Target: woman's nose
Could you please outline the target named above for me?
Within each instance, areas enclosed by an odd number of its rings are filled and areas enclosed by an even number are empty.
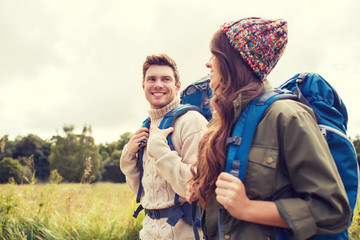
[[[206,65],[207,68],[211,68],[211,65],[210,60],[208,60],[205,65]]]

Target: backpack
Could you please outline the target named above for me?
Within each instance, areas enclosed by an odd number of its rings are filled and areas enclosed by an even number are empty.
[[[209,86],[210,80],[209,75],[206,76],[193,83],[189,85],[181,92],[180,97],[180,103],[183,104],[188,104],[199,107],[202,110],[203,114],[208,121],[212,118],[212,116],[210,104],[210,100],[212,96],[212,91],[210,87]]]
[[[191,204],[187,202],[181,205],[179,201],[179,195],[175,192],[174,206],[166,209],[150,210],[145,209],[145,213],[149,215],[152,218],[157,219],[165,217],[168,217],[167,223],[174,227],[177,222],[181,217],[187,224],[192,225],[194,234],[196,240],[200,239],[197,229],[200,225],[199,224],[200,221],[199,214],[200,216],[199,209],[195,203]],[[190,111],[196,111],[203,114],[202,110],[195,106],[187,105],[180,105],[166,113],[161,122],[158,129],[165,129],[170,127],[174,127],[176,120],[187,112]],[[144,147],[140,147],[138,151],[137,161],[136,165],[139,170],[140,174],[140,178],[138,191],[136,199],[136,203],[140,203],[141,196],[143,191],[142,181],[143,173],[143,157]],[[167,137],[167,141],[170,148],[173,152],[175,150],[171,139],[172,132]],[[141,204],[140,204],[133,214],[133,217],[137,217],[139,213],[143,208]],[[143,122],[142,127],[150,128],[150,119],[149,117]]]
[[[280,89],[286,89],[291,91],[296,94],[301,102],[311,107],[316,114],[318,125],[327,142],[332,155],[345,188],[350,205],[352,216],[356,205],[358,193],[358,178],[359,170],[355,147],[350,139],[346,136],[348,118],[347,111],[345,106],[340,97],[332,86],[327,81],[317,74],[302,73],[296,75],[280,86]],[[315,235],[309,239],[349,239],[348,231],[346,230],[340,233],[332,235]]]
[[[226,167],[226,171],[243,180],[245,176],[248,156],[252,140],[258,124],[266,110],[272,103],[280,99],[293,99],[301,102],[313,109],[317,119],[318,125],[326,140],[345,188],[352,212],[353,213],[356,204],[358,191],[358,166],[355,149],[350,139],[346,136],[347,122],[348,118],[346,108],[339,96],[330,84],[319,75],[314,73],[301,73],[288,80],[277,89],[265,92],[261,97],[253,100],[243,111],[236,123],[231,137],[228,138],[228,150]],[[315,235],[309,239],[349,239],[347,230],[340,233],[332,235]],[[224,239],[222,228],[222,210],[220,207],[219,211],[218,226],[220,238]],[[277,239],[287,239],[286,235],[282,231],[278,231]]]

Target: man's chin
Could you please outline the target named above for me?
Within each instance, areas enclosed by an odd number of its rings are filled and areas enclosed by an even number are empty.
[[[167,105],[167,103],[159,102],[155,102],[157,103],[153,103],[151,104],[152,108],[158,109],[162,108]]]

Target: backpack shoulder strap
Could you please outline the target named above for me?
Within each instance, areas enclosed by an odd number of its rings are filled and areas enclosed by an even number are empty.
[[[142,158],[144,150],[144,147],[140,147],[141,142],[139,145],[139,147],[137,159],[137,163],[136,165],[139,170],[143,171],[143,165]],[[146,118],[148,119],[145,119],[142,125],[143,128],[148,128],[150,127],[150,123],[151,123],[150,117]]]
[[[283,91],[278,89],[267,90],[262,96],[251,101],[245,108],[241,114],[235,125],[231,137],[227,138],[228,150],[226,166],[225,171],[237,177],[243,181],[245,177],[247,167],[248,155],[255,132],[259,123],[263,117],[264,114],[270,105],[277,100],[282,99],[297,99],[297,97],[288,91]],[[223,209],[221,206],[218,210],[218,223],[219,239],[224,240],[225,238],[222,229],[222,215]]]
[[[198,107],[190,105],[180,105],[168,112],[163,118],[159,126],[160,129],[164,129],[175,126],[176,119],[183,115],[190,110],[197,111],[202,114],[202,111]],[[139,147],[137,159],[137,163],[136,165],[139,170],[140,177],[139,186],[136,199],[136,202],[139,203],[140,201],[143,190],[142,182],[143,172],[143,157],[144,147]],[[167,140],[171,150],[174,150],[174,146],[173,146],[171,138],[171,134],[167,135]],[[150,128],[150,119],[149,117],[143,122],[142,127]],[[135,211],[133,215],[136,218],[141,210],[144,208],[140,204]],[[175,198],[174,201],[175,205],[179,205],[180,203],[178,194],[175,194]],[[176,220],[183,215],[175,216]],[[174,224],[178,221],[175,220],[173,224]]]
[[[267,91],[260,97],[250,102],[243,111],[236,123],[232,132],[232,136],[228,138],[227,143],[229,146],[228,150],[226,168],[226,172],[230,173],[235,176],[243,180],[245,176],[247,163],[248,155],[253,138],[258,124],[262,118],[264,114],[270,105],[277,100],[282,99],[297,99],[297,97],[289,92],[277,89],[273,89]]]
[[[143,170],[142,159],[144,148],[145,147],[140,147],[141,142],[139,145],[139,147],[137,160],[137,164],[136,165],[139,170]],[[142,128],[148,128],[150,127],[150,123],[151,123],[150,117],[148,117],[148,118],[144,120],[142,124]]]
[[[174,127],[176,120],[183,115],[189,111],[196,111],[203,115],[201,109],[195,106],[186,104],[187,105],[180,105],[176,107],[167,113],[163,118],[159,126],[160,129],[165,129],[170,127]],[[175,150],[173,144],[172,145],[171,134],[172,136],[171,132],[167,137],[167,140],[171,150]]]
[[[160,129],[165,129],[171,127],[173,127],[175,124],[176,119],[188,112],[189,110],[197,111],[202,114],[202,113],[201,109],[195,106],[187,104],[183,105],[180,105],[169,111],[163,118],[159,126]]]
[[[187,105],[180,105],[168,112],[163,118],[159,126],[160,129],[165,129],[170,127],[174,127],[176,120],[183,115],[189,111],[196,111],[202,114],[203,116],[203,113],[201,109],[195,106],[186,104]],[[175,195],[174,202],[176,207],[177,207],[175,211],[173,211],[167,221],[171,226],[175,226],[175,225],[181,217],[183,217],[186,215],[184,211],[185,208],[194,211],[192,206],[187,203],[186,203],[181,206],[180,205],[179,196],[176,192]],[[188,215],[194,218],[190,219],[192,223],[195,239],[199,239],[199,235],[196,226],[195,218],[194,216],[192,212]],[[167,136],[168,145],[169,145],[171,150],[175,150],[173,145],[172,142],[171,137],[172,133],[171,133]]]
[[[140,178],[138,191],[137,193],[136,202],[139,203],[141,199],[141,197],[143,190],[142,180],[143,174],[143,159],[144,147],[140,147],[139,145],[139,149],[137,153],[137,158],[136,167],[138,168],[139,172],[139,178]],[[150,117],[149,117],[143,121],[142,126],[143,127],[149,128],[150,126],[151,120],[150,122]],[[140,204],[136,210],[134,212],[133,217],[137,218],[138,215],[143,208],[141,204]]]

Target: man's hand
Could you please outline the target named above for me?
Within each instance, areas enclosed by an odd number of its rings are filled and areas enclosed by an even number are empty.
[[[197,200],[194,187],[193,186],[193,182],[192,179],[189,183],[188,181],[186,193],[186,198],[187,202],[191,204],[193,202]]]
[[[148,138],[149,138],[149,129],[147,128],[140,128],[140,129],[136,131],[129,141],[127,147],[130,152],[135,153],[139,150],[139,147],[146,146]]]
[[[147,150],[150,156],[155,157],[153,158],[157,159],[161,157],[168,152],[172,151],[171,150],[166,139],[168,135],[174,131],[174,127],[171,127],[166,129],[152,128],[151,131],[149,139],[149,143],[147,146]]]

